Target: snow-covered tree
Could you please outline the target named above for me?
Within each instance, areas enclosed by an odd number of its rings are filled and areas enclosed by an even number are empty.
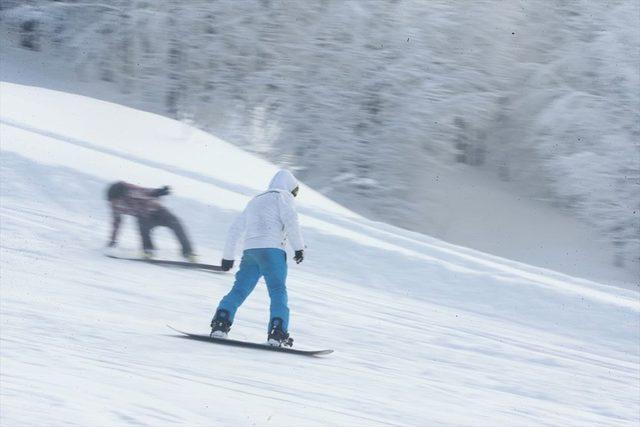
[[[0,10],[6,42],[73,62],[78,79],[110,82],[132,105],[187,120],[281,165],[295,169],[302,179],[339,201],[371,216],[406,225],[417,201],[410,188],[422,183],[430,167],[462,163],[476,167],[515,183],[592,224],[617,246],[616,264],[637,263],[640,244],[638,204],[640,55],[640,4],[633,0],[550,2],[543,0],[524,2],[375,1],[337,1],[298,2],[285,0],[203,1],[86,0],[82,2],[34,0],[21,2],[3,2]]]

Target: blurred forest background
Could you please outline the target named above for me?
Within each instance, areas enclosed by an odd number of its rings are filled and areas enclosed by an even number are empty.
[[[419,231],[429,231],[423,220],[428,189],[438,184],[435,172],[458,168],[473,169],[515,186],[527,197],[538,199],[592,226],[615,250],[610,262],[618,266],[638,265],[640,250],[640,35],[639,31],[640,1],[563,1],[372,1],[170,0],[2,1],[0,15],[6,33],[1,42],[67,63],[78,82],[95,82],[106,85],[129,105],[184,120],[285,167],[292,168],[303,181],[354,210],[367,216]]]

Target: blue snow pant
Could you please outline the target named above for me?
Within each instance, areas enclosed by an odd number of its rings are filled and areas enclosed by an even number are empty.
[[[285,250],[274,248],[246,249],[243,254],[239,269],[235,276],[235,282],[230,292],[220,302],[218,310],[223,309],[229,311],[229,320],[233,322],[236,311],[254,289],[260,277],[264,276],[270,298],[270,319],[277,317],[282,319],[284,332],[288,331],[289,314],[286,284],[287,269],[286,254]]]

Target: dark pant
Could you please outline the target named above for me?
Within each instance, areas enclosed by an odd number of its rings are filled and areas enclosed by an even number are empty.
[[[192,247],[184,229],[178,218],[165,208],[156,211],[147,217],[138,217],[138,223],[144,250],[153,250],[154,246],[151,239],[151,231],[154,227],[161,226],[168,227],[174,232],[182,247],[182,252],[185,256],[192,253]]]

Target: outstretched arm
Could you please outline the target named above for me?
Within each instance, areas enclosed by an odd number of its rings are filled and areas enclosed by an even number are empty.
[[[171,187],[170,187],[166,185],[165,186],[155,189],[150,190],[149,194],[153,197],[159,197],[167,195],[171,193]]]
[[[117,242],[117,238],[122,219],[121,215],[112,204],[111,206],[112,210],[112,230],[109,245],[111,247],[115,246]]]
[[[127,183],[127,187],[128,191],[133,191],[139,195],[143,195],[147,197],[151,197],[156,198],[171,194],[171,187],[167,185],[157,188],[149,188]]]

